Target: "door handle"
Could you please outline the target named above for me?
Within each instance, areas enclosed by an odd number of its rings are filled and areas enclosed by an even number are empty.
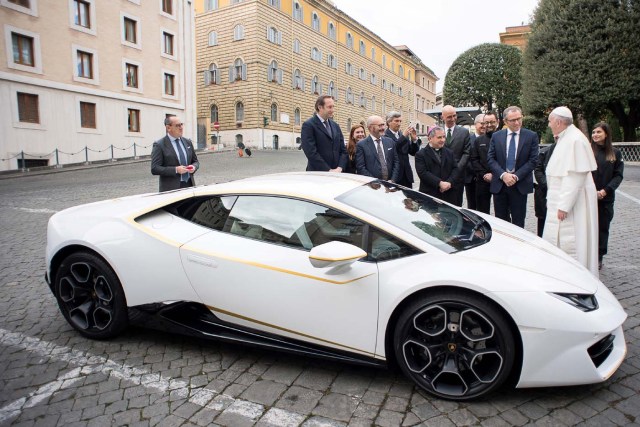
[[[194,263],[209,267],[216,268],[218,267],[218,263],[214,260],[210,258],[191,254],[187,254],[187,260]]]

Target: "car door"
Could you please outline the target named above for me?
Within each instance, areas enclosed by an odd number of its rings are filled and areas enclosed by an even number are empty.
[[[183,265],[194,288],[204,302],[219,318],[232,323],[367,356],[374,356],[378,309],[378,277],[376,263],[360,260],[346,266],[321,268],[313,267],[309,259],[309,250],[321,244],[337,240],[364,248],[368,228],[359,220],[321,205],[294,198],[244,195],[237,197],[221,231],[212,231],[193,240],[181,248]]]

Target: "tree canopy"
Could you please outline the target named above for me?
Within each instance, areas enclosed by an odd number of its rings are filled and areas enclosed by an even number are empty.
[[[478,106],[484,111],[495,110],[501,119],[503,109],[511,105],[518,105],[521,93],[521,71],[522,57],[518,48],[498,43],[486,43],[474,47],[464,52],[453,62],[446,75],[443,90],[443,99],[444,103],[456,106]]]
[[[565,105],[589,121],[601,120],[609,110],[618,120],[623,129],[625,141],[632,141],[636,138],[635,130],[640,124],[640,38],[637,33],[640,26],[640,0],[540,0],[532,21],[532,30],[523,59],[523,105],[525,113],[542,117],[556,106]]]

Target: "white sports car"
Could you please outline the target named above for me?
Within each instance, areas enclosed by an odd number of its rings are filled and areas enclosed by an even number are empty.
[[[599,280],[559,249],[528,232],[490,216],[458,208],[401,186],[356,175],[321,173],[294,173],[264,176],[165,193],[139,195],[78,206],[55,214],[49,221],[46,254],[48,283],[66,320],[84,336],[97,339],[110,338],[122,332],[132,318],[159,320],[193,334],[368,365],[398,364],[405,375],[429,393],[445,399],[464,400],[486,395],[508,381],[520,388],[595,383],[608,379],[621,364],[627,352],[622,325],[627,316],[618,301]]]

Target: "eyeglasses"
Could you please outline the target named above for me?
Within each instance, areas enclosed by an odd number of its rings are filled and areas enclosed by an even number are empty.
[[[183,127],[184,125],[184,123],[175,123],[177,124],[173,124],[173,126],[178,127]]]
[[[504,120],[510,123],[521,121],[523,120],[523,117],[519,117],[517,118],[510,119],[506,119]]]

